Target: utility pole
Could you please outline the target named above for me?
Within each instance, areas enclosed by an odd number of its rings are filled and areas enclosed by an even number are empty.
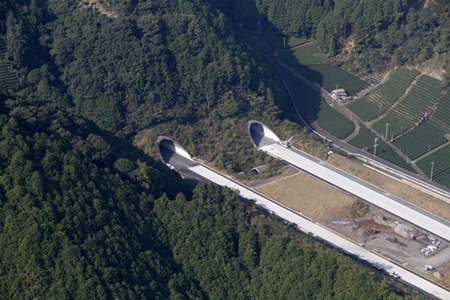
[[[389,123],[386,123],[386,134],[385,137],[387,141],[388,138],[388,129]]]
[[[284,52],[285,50],[286,38],[284,36],[283,40],[284,40],[283,42]]]
[[[378,139],[379,138],[375,138],[374,141],[374,156],[376,156],[376,147],[379,145],[377,143]]]
[[[432,160],[431,165],[431,172],[430,179],[432,182],[433,172],[434,160],[433,162]]]
[[[382,103],[381,105],[380,103],[379,110],[379,117],[381,113],[381,111]]]
[[[430,154],[431,146],[432,145],[429,145],[429,149],[428,154]]]
[[[401,126],[401,136],[403,131],[403,126]]]

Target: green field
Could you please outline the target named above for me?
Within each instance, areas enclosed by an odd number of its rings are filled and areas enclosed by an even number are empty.
[[[13,89],[17,88],[19,82],[15,73],[9,71],[8,68],[12,65],[8,62],[1,62],[0,65],[0,80],[2,80],[6,85],[8,89]]]
[[[317,56],[319,52],[315,43],[311,43],[298,47],[278,53],[278,58],[279,58],[292,67],[296,67],[299,65],[310,65],[322,63],[325,60],[322,58]]]
[[[369,121],[377,118],[380,114],[384,114],[399,98],[405,91],[419,72],[415,70],[411,70],[402,68],[395,71],[391,74],[389,80],[383,84],[380,85],[370,93],[359,99],[347,105],[347,108],[353,112],[361,119],[365,121]]]
[[[318,92],[315,91],[298,78],[294,76],[294,80],[300,92],[307,112],[316,122],[320,127],[334,136],[340,139],[343,139],[352,133],[354,129],[354,125],[351,121],[331,107]]]
[[[329,92],[335,89],[337,84],[339,88],[344,88],[349,95],[353,95],[358,92],[364,89],[366,85],[366,83],[357,77],[349,73],[338,67],[328,64],[317,64],[315,65],[310,65],[308,66],[300,65],[296,68],[299,72],[310,80],[318,83],[325,90]]]
[[[392,144],[399,149],[412,160],[414,160],[419,157],[431,150],[449,141],[445,137],[443,132],[432,125],[428,122],[419,126],[415,128],[411,131],[404,135],[394,140]]]
[[[379,139],[377,143],[376,156],[377,156],[407,170],[415,173],[414,169],[401,158],[386,144]],[[364,127],[361,127],[357,136],[356,136],[348,142],[349,144],[364,150],[374,155],[374,140],[376,137],[374,134]]]
[[[427,111],[432,108],[434,104],[438,103],[443,96],[440,94],[441,82],[438,80],[425,75],[420,77],[416,84],[412,88],[406,96],[390,111],[380,120],[372,125],[372,128],[381,134],[385,132],[386,124],[389,124],[388,129],[388,137],[391,137],[391,133],[395,137],[408,129],[418,122]]]
[[[320,64],[325,60],[322,58],[317,56],[319,53],[315,43],[311,43],[300,47],[282,52],[278,54],[278,57],[290,66],[295,68],[303,75],[311,81],[317,82],[321,86],[327,91],[330,92],[336,88],[336,84],[340,88],[344,88],[351,96],[365,88],[366,82],[360,79],[338,67],[328,64]]]
[[[279,49],[283,49],[284,45],[283,46],[284,42],[283,38],[287,39],[286,40],[286,49],[287,49],[301,45],[307,42],[307,38],[299,38],[283,36],[277,33],[272,32],[268,31],[259,36],[268,42],[274,47]]]
[[[450,145],[448,145],[427,156],[417,162],[416,165],[429,177],[431,173],[431,163],[434,162],[433,169],[433,181],[446,186],[450,188]]]

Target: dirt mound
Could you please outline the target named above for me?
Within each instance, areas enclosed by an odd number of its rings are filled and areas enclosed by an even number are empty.
[[[412,235],[415,231],[412,227],[404,224],[399,223],[394,227],[394,231],[398,234],[406,238],[409,238],[410,236],[411,233]]]
[[[389,226],[387,226],[376,221],[376,217],[368,220],[366,220],[360,223],[361,226],[365,228],[370,228],[370,229],[374,228],[377,233],[381,233],[381,232],[389,234],[392,232],[392,228]]]

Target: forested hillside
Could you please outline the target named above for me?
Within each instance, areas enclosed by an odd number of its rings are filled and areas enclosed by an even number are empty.
[[[289,107],[287,95],[280,80],[264,55],[244,33],[240,26],[230,21],[226,16],[202,1],[183,1],[177,4],[165,1],[132,2],[120,1],[98,1],[102,9],[93,8],[83,1],[23,1],[3,1],[6,20],[0,26],[7,42],[6,60],[11,61],[19,78],[21,90],[29,104],[48,101],[77,112],[122,140],[131,140],[138,132],[149,149],[158,134],[175,137],[195,155],[202,155],[209,160],[215,160],[219,153],[237,151],[244,154],[240,157],[224,161],[230,172],[241,172],[244,160],[250,161],[246,168],[251,169],[256,158],[251,150],[252,146],[246,135],[245,123],[250,117],[280,125],[278,117],[283,115],[281,110]],[[292,124],[282,128],[291,128],[296,125]]]
[[[254,204],[239,201],[237,192],[201,183],[194,188],[188,185],[174,172],[147,154],[154,152],[152,144],[156,135],[174,136],[194,154],[206,153],[225,168],[236,172],[261,159],[246,138],[245,123],[251,117],[275,124],[282,133],[297,131],[297,136],[306,136],[307,132],[288,120],[281,121],[289,107],[282,83],[264,56],[240,26],[206,1],[93,1],[95,8],[85,1],[1,0],[0,5],[0,33],[5,39],[7,46],[0,59],[10,63],[19,80],[18,88],[12,91],[0,82],[0,299],[182,299],[186,298],[207,299],[265,298],[318,299],[336,298],[349,299],[423,299],[420,295],[335,250],[259,211]],[[143,151],[131,144],[135,141],[148,147]]]
[[[256,0],[230,1],[213,1],[214,5],[220,9],[231,18],[239,22],[256,32],[258,19],[262,24],[262,32],[276,30],[288,36],[304,37],[316,40],[321,51],[337,59],[340,65],[344,64],[346,69],[350,69],[356,73],[364,73],[383,70],[396,65],[430,65],[430,68],[442,69],[446,72],[443,76],[448,86],[450,75],[450,58],[448,54],[450,47],[450,13],[448,0],[413,0],[375,0],[335,1],[325,0],[321,1],[307,0],[298,1],[282,0],[278,1],[270,0]]]

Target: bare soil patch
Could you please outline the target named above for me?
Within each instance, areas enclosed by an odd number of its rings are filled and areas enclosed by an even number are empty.
[[[294,209],[314,218],[324,221],[346,221],[355,217],[361,217],[361,210],[360,208],[362,201],[338,189],[320,181],[304,173],[300,173],[256,187],[255,189],[265,194],[274,199],[276,199]]]
[[[369,168],[364,166],[362,161],[348,158],[337,154],[333,154],[328,157],[328,163],[346,172],[356,176],[382,189],[407,201],[432,213],[445,219],[450,221],[450,204],[425,193],[402,182],[389,177]]]
[[[80,4],[82,8],[96,8],[99,12],[101,14],[105,15],[110,18],[117,18],[118,16],[109,5],[102,0],[81,0]]]
[[[445,286],[449,287],[450,285],[450,262],[448,262],[439,267],[439,269],[435,271],[429,272],[429,277],[433,277],[434,278],[429,278]]]

